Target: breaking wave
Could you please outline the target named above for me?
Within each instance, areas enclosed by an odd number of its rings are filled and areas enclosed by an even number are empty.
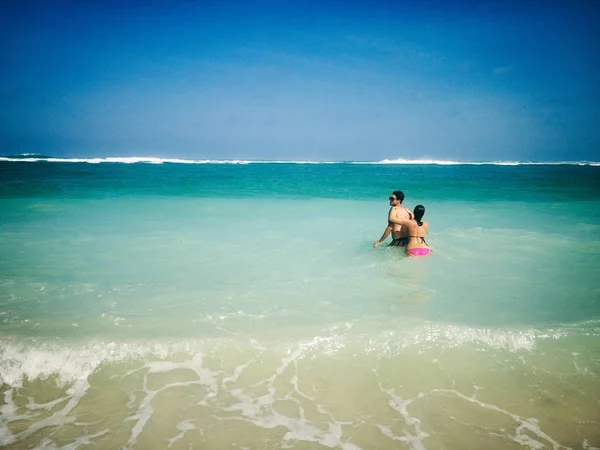
[[[462,161],[427,159],[385,159],[378,161],[322,161],[300,160],[259,160],[227,159],[223,160],[215,159],[190,159],[135,156],[129,157],[68,158],[63,158],[32,154],[21,154],[23,155],[0,156],[0,161],[13,162],[47,162],[70,163],[86,163],[91,164],[110,163],[133,164],[139,163],[152,164],[230,164],[238,165],[251,164],[341,164],[364,165],[493,165],[508,166],[531,165],[567,165],[590,166],[600,166],[600,162],[588,161],[548,161],[544,162],[526,161]]]

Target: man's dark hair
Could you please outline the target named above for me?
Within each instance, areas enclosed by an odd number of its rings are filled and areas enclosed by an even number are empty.
[[[403,192],[398,190],[396,191],[394,191],[393,194],[400,202],[401,203],[403,202],[404,198],[405,197]]]

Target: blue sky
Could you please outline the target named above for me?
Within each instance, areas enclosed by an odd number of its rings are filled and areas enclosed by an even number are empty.
[[[293,1],[261,2],[239,1],[121,2],[4,0],[0,4],[0,154],[31,152],[59,156],[148,156],[227,159],[362,160],[433,158],[468,161],[487,160],[600,160],[600,1],[441,1],[331,2]]]

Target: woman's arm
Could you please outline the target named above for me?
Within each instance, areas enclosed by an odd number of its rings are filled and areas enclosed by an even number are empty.
[[[401,207],[397,207],[395,208],[391,208],[388,215],[388,222],[399,225],[405,225],[411,222],[413,218],[412,214],[407,208]]]
[[[389,222],[400,225],[409,225],[412,221],[410,220],[398,219],[394,217],[390,214],[390,217],[388,218]]]

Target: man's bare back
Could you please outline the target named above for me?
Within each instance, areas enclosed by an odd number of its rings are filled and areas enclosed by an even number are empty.
[[[396,240],[404,237],[408,236],[408,230],[406,226],[400,225],[396,223],[391,219],[400,220],[409,220],[413,217],[409,210],[401,205],[390,207],[388,221],[392,228],[392,239]]]

